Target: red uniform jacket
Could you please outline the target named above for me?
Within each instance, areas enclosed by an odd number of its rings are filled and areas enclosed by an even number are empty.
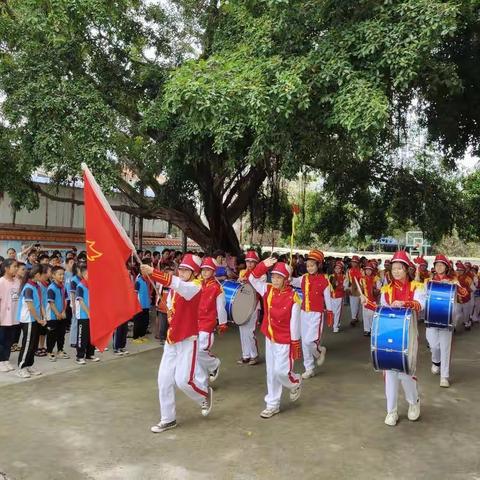
[[[198,322],[200,331],[211,333],[215,329],[218,315],[217,308],[217,297],[223,293],[221,285],[215,278],[212,278],[202,282],[202,286],[198,314]]]
[[[151,276],[153,280],[171,288],[171,307],[169,313],[169,328],[167,332],[167,342],[172,344],[193,336],[197,336],[199,331],[198,324],[198,312],[200,300],[201,283],[198,279],[190,282],[182,282],[179,278],[155,269]],[[187,288],[192,291],[196,288],[198,290],[189,300],[182,296],[182,291]]]

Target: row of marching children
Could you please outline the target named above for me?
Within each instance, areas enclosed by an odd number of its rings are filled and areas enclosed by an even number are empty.
[[[281,394],[284,386],[290,391],[290,399],[294,402],[301,396],[302,380],[314,376],[316,366],[321,366],[325,360],[326,348],[320,344],[325,321],[332,325],[334,321],[334,310],[339,315],[342,298],[335,302],[335,291],[326,275],[322,273],[324,257],[322,252],[313,249],[308,255],[306,265],[307,273],[300,277],[291,279],[292,270],[289,265],[272,257],[261,262],[256,252],[248,251],[246,257],[246,270],[240,272],[240,281],[249,282],[257,292],[263,315],[261,331],[265,337],[265,352],[267,387],[264,410],[259,415],[268,419],[279,412]],[[211,352],[218,318],[220,334],[227,328],[224,295],[220,284],[214,277],[217,265],[212,258],[207,257],[202,260],[195,255],[186,254],[179,266],[177,276],[168,271],[160,271],[147,264],[141,265],[141,273],[169,291],[166,301],[169,316],[167,338],[158,374],[160,413],[160,422],[152,427],[152,432],[159,433],[176,427],[175,390],[176,386],[200,406],[202,415],[206,416],[210,413],[213,402],[213,391],[208,384],[217,378],[221,362]],[[240,327],[242,358],[239,363],[256,364],[258,356],[255,334],[259,304],[251,319]],[[294,361],[301,358],[303,352],[305,372],[299,376],[293,369]],[[337,273],[342,279],[338,286],[338,291],[349,287],[343,279],[343,273]],[[340,308],[332,307],[332,303],[340,304]],[[267,273],[270,279],[267,283]]]

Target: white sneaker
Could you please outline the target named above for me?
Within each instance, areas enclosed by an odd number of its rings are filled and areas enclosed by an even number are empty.
[[[57,358],[60,359],[69,359],[71,358],[70,355],[63,351],[59,351],[58,353],[57,351]]]
[[[302,378],[305,379],[311,378],[315,376],[315,372],[314,369],[308,369],[304,372],[301,374]]]
[[[15,369],[15,368],[9,361],[5,361],[7,362],[4,362],[6,367],[9,369],[6,371],[14,371]]]
[[[210,387],[208,387],[208,394],[207,398],[203,401],[201,408],[201,412],[204,417],[208,416],[210,414],[213,404],[213,389]]]
[[[177,427],[177,424],[175,420],[174,421],[166,423],[164,423],[160,422],[160,423],[151,427],[151,432],[154,433],[161,433],[163,432]]]
[[[322,346],[320,348],[320,354],[316,361],[317,366],[322,366],[325,360],[326,355],[327,351],[326,347]]]
[[[93,356],[95,357],[86,357],[86,361],[87,360],[91,362],[99,362],[101,358]]]
[[[49,361],[54,362],[56,362],[57,358],[56,358],[55,354],[51,353],[53,354],[48,354],[48,357]]]
[[[420,415],[420,400],[418,400],[416,404],[411,404],[409,405],[408,414],[408,419],[411,421],[415,421],[419,419]]]
[[[398,415],[397,410],[393,410],[392,412],[387,413],[384,423],[389,426],[396,426],[398,419]]]
[[[42,372],[37,369],[33,366],[30,367],[27,367],[27,371],[31,374],[29,375],[38,376],[42,374]]]
[[[129,351],[125,349],[120,349],[120,351],[121,351],[123,355],[128,355],[129,353]]]
[[[440,381],[440,387],[447,388],[451,387],[450,386],[449,380],[446,378],[442,377]]]
[[[78,364],[81,365],[85,365],[86,363],[85,359],[83,358],[78,358],[74,361]]]
[[[339,333],[339,329],[337,328],[338,329],[333,329],[333,333]]]
[[[440,367],[434,364],[432,364],[431,369],[432,374],[437,375],[440,373]]]
[[[301,394],[302,385],[301,382],[298,386],[290,390],[290,398],[291,402],[294,402],[298,400]]]
[[[267,406],[267,408],[263,410],[260,414],[260,417],[266,419],[270,418],[280,412],[279,408],[268,408]]]
[[[26,368],[22,368],[22,369],[17,370],[16,375],[21,378],[30,378],[31,376],[29,372],[28,372]]]
[[[0,372],[8,372],[11,370],[7,367],[6,363],[7,363],[5,360],[4,362],[0,362]]]

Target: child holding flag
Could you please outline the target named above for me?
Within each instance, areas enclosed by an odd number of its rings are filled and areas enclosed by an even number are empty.
[[[168,306],[171,313],[167,339],[158,374],[158,383],[161,421],[150,428],[153,433],[160,433],[176,427],[175,386],[182,390],[188,397],[201,406],[201,412],[203,416],[208,416],[212,407],[213,391],[208,385],[208,380],[205,371],[197,362],[199,324],[198,323],[198,312],[201,296],[201,282],[194,278],[200,273],[201,260],[197,255],[185,254],[178,268],[178,276],[159,271],[146,264],[141,265],[141,274],[150,275],[153,280],[171,289],[168,298]]]

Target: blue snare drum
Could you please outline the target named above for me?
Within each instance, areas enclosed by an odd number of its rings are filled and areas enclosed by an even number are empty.
[[[379,307],[376,311],[373,319],[371,339],[371,354],[373,365],[376,370],[392,370],[405,373],[410,375],[414,375],[416,369],[417,351],[418,347],[417,332],[417,324],[414,312],[410,309],[401,308]]]
[[[456,292],[456,285],[452,284],[431,281],[427,283],[425,311],[425,321],[426,327],[447,328],[453,328],[453,314]]]
[[[257,295],[253,287],[247,283],[241,283],[230,280],[225,280],[222,284],[226,301],[226,308],[229,319],[238,325],[241,325],[247,322],[253,313],[257,303]]]

